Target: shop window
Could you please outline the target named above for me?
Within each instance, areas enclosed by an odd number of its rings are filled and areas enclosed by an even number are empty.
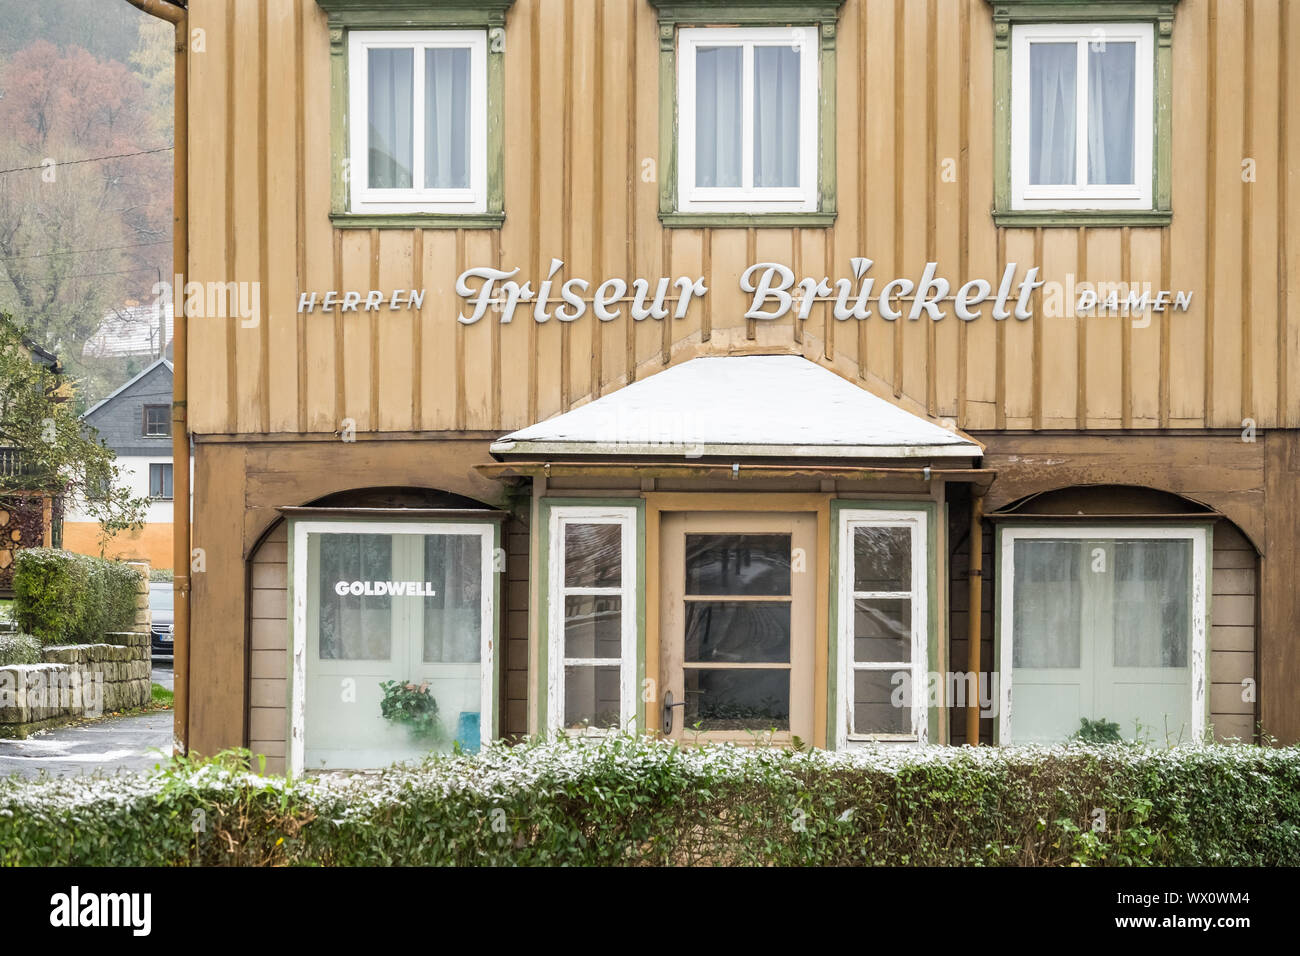
[[[458,748],[472,751],[495,737],[495,625],[494,524],[439,522],[296,521],[291,528],[293,593],[306,596],[293,604],[291,769],[368,768]],[[404,720],[392,706],[385,716],[385,699],[401,692],[418,720]]]
[[[847,507],[838,511],[838,590],[837,741],[840,748],[873,741],[924,742],[929,738],[929,663],[932,638],[929,606],[931,568],[930,513],[924,510],[882,510]]]
[[[317,0],[330,16],[332,57],[334,174],[331,218],[339,225],[370,227],[495,228],[503,221],[502,185],[503,173],[502,145],[505,35],[504,19],[511,0],[492,0],[473,8],[443,7],[390,9],[388,4],[338,0]]]
[[[633,507],[599,507],[553,506],[549,510],[547,693],[546,698],[546,727],[574,733],[596,733],[634,729],[637,713],[638,614],[637,557],[637,509]]]
[[[149,468],[149,494],[150,498],[162,500],[171,500],[173,496],[173,463],[150,463]]]
[[[144,405],[142,416],[142,436],[147,437],[171,437],[171,410],[169,405]]]
[[[998,740],[1013,743],[1054,743],[1063,741],[1087,723],[1093,727],[1117,723],[1119,735],[1161,745],[1199,741],[1205,724],[1205,658],[1208,530],[1201,528],[1173,527],[1021,527],[1000,530],[1001,571],[999,609],[1001,707]]]
[[[660,218],[666,225],[741,224],[751,219],[770,225],[818,225],[833,222],[835,210],[834,173],[834,40],[839,2],[810,5],[802,23],[776,25],[763,7],[727,9],[727,21],[740,26],[714,26],[718,5],[652,1],[659,11],[661,48],[661,101]]]
[[[995,7],[995,67],[997,123],[995,150],[997,170],[995,219],[1003,225],[1077,223],[1129,225],[1162,224],[1170,219],[1169,186],[1172,4],[1136,3],[1123,5],[1122,20],[1113,19],[1106,4],[1095,4],[1098,20],[1086,20],[1090,4],[1072,6],[1068,22],[1059,21],[1060,8],[1011,1]]]

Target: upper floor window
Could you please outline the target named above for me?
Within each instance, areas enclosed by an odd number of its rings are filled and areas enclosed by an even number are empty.
[[[1012,209],[1148,209],[1152,208],[1153,110],[1153,30],[1151,24],[1133,23],[1077,24],[1016,24],[1012,31],[1012,142],[1011,147]]]
[[[844,0],[820,0],[798,5],[778,5],[769,0],[738,0],[720,5],[716,0],[647,0],[656,10],[659,28],[660,109],[658,181],[660,222],[669,227],[810,227],[829,226],[836,218],[835,131],[838,15]]]
[[[994,31],[994,221],[1001,226],[1165,226],[1171,221],[1173,31],[1178,0],[1073,0],[1069,3],[1047,3],[1042,0],[990,0]]]
[[[506,19],[514,0],[315,0],[328,16],[330,51],[331,222],[342,228],[422,228],[497,229],[504,221],[504,166]]]
[[[144,405],[143,409],[142,436],[147,437],[171,437],[171,430],[170,406],[165,405]]]
[[[678,41],[679,178],[678,209],[684,212],[708,211],[717,212],[813,211],[817,209],[818,48],[816,30],[810,27],[776,28],[692,28],[680,30]]]
[[[486,211],[487,96],[486,31],[357,31],[349,35],[349,71],[351,182],[351,212],[358,213],[460,212],[477,214]]]

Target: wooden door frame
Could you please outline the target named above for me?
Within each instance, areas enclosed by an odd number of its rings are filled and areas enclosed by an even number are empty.
[[[645,674],[653,683],[654,695],[647,702],[647,714],[660,705],[665,681],[660,635],[660,610],[662,594],[660,576],[661,546],[660,524],[662,512],[700,512],[809,513],[815,515],[816,570],[813,663],[813,745],[832,748],[835,743],[828,738],[827,715],[827,678],[829,611],[829,549],[833,493],[733,492],[646,492],[645,547],[646,626],[645,633]]]
[[[665,598],[688,600],[684,587],[685,554],[680,550],[689,534],[759,534],[790,535],[792,549],[804,548],[814,563],[814,573],[792,575],[790,589],[791,611],[797,606],[803,614],[812,613],[801,620],[791,616],[789,657],[790,695],[789,729],[771,732],[770,744],[792,747],[796,739],[812,740],[816,725],[816,611],[820,601],[816,570],[818,548],[816,515],[813,511],[723,510],[661,511],[661,570],[665,561],[672,561],[671,580],[661,581],[660,610],[665,611]],[[662,634],[660,665],[663,680],[659,696],[672,692],[677,700],[685,703],[685,661],[679,661],[666,644],[667,636]],[[695,738],[703,742],[752,743],[757,732],[742,730],[700,731]],[[681,536],[681,543],[662,539],[665,526],[673,526],[672,537]],[[685,729],[685,712],[675,725]]]

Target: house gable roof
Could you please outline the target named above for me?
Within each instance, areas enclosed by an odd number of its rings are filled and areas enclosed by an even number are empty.
[[[122,396],[138,383],[144,380],[160,366],[164,366],[169,374],[174,370],[171,362],[163,357],[156,360],[136,375],[86,411],[82,416],[83,420],[87,420],[116,399]]]

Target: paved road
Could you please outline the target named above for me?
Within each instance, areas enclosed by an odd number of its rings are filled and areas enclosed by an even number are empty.
[[[152,668],[152,681],[170,690],[174,690],[173,684],[174,680],[173,663],[171,659],[162,659],[154,658]]]
[[[52,775],[72,775],[95,772],[142,771],[151,769],[160,758],[159,750],[170,753],[174,725],[172,711],[161,711],[139,716],[106,719],[72,727],[62,727],[38,733],[24,740],[0,739],[0,777],[16,772],[25,777],[37,777],[43,770]]]

